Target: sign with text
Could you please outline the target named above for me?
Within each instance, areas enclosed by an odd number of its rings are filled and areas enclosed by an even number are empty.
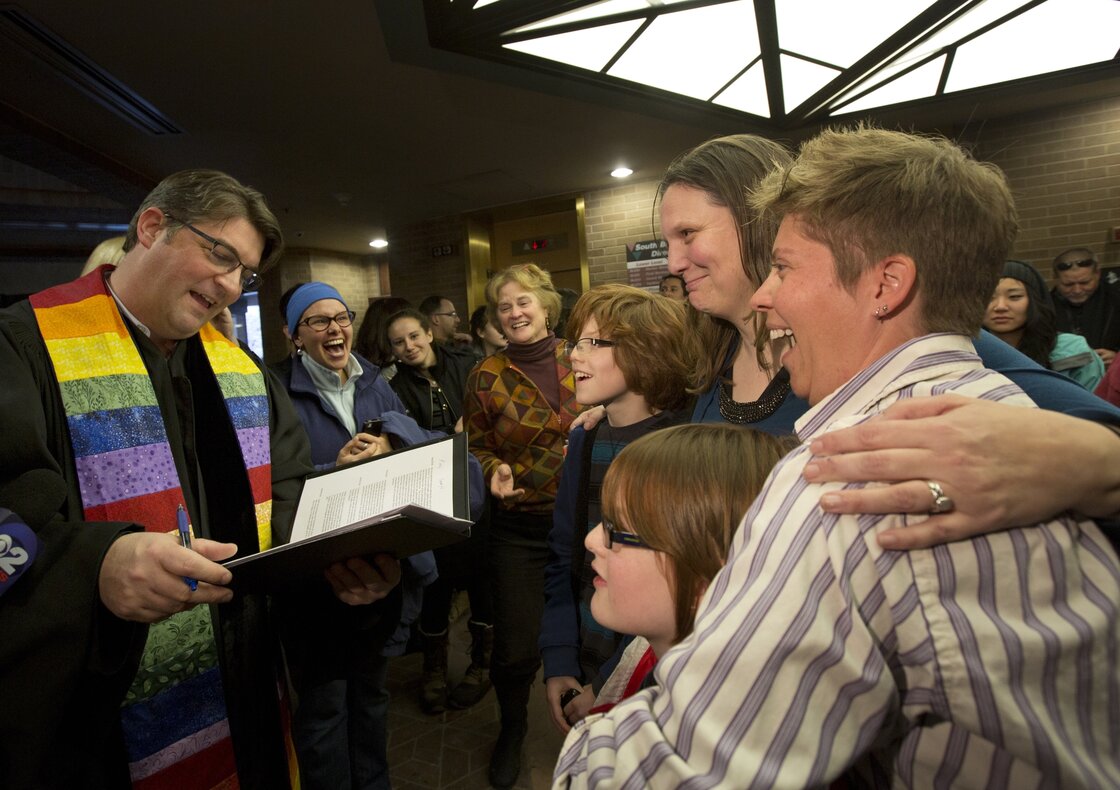
[[[640,241],[626,245],[628,284],[651,291],[656,291],[663,276],[668,273],[667,261],[668,253],[668,243],[662,239]]]

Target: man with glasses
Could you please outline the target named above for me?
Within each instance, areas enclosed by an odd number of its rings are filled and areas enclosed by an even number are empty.
[[[193,170],[170,175],[151,192],[130,221],[122,260],[0,311],[0,503],[18,513],[36,511],[40,550],[0,608],[0,692],[9,713],[0,724],[0,774],[11,787],[106,787],[141,781],[152,787],[250,786],[287,788],[291,777],[278,687],[277,657],[263,596],[237,595],[228,587],[232,575],[217,562],[285,542],[303,477],[311,469],[307,439],[286,395],[253,357],[208,324],[247,289],[253,289],[283,250],[282,230],[260,193],[215,170]],[[350,580],[354,596],[370,602],[388,591],[357,578]]]
[[[1057,330],[1083,335],[1106,365],[1110,364],[1120,346],[1120,293],[1110,280],[1102,287],[1099,267],[1092,250],[1082,247],[1065,250],[1054,259],[1053,268],[1056,283],[1052,293],[1057,319]]]
[[[430,295],[423,300],[417,310],[428,318],[431,331],[435,340],[450,347],[470,346],[471,336],[466,333],[459,332],[460,317],[452,301],[440,295]]]

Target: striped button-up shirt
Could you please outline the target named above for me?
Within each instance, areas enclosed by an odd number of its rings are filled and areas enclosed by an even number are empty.
[[[874,363],[805,414],[796,427],[803,445],[781,461],[737,531],[727,565],[716,577],[700,604],[694,633],[664,655],[656,670],[657,689],[646,690],[571,730],[555,771],[556,786],[629,787],[800,787],[825,785],[842,774],[858,785],[907,787],[1120,787],[1120,642],[1117,635],[1120,583],[1117,558],[1094,523],[1065,518],[909,553],[885,551],[876,544],[877,533],[923,517],[838,515],[821,512],[819,496],[843,484],[810,484],[802,477],[811,438],[862,421],[900,399],[945,393],[1030,405],[1027,397],[1004,377],[982,368],[967,337],[934,334],[909,342]]]

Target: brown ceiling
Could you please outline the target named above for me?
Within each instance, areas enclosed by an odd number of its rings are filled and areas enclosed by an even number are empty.
[[[265,192],[293,245],[367,254],[371,237],[402,223],[607,186],[610,168],[625,161],[641,177],[655,177],[673,155],[715,134],[764,130],[730,111],[711,112],[648,95],[433,49],[428,43],[421,0],[326,0],[317,3],[211,0],[155,4],[115,1],[29,0],[0,6],[0,254],[10,257],[88,248],[107,231],[72,229],[77,222],[126,221],[145,191],[165,174],[187,167],[221,168]],[[947,128],[1036,107],[1120,93],[1120,80],[1114,67],[1073,83],[1036,82],[1024,90],[980,93],[882,114],[881,121],[925,128]],[[181,131],[157,134],[139,127],[91,96],[88,83],[139,101],[142,112]],[[78,52],[63,65],[79,75],[62,77],[56,44]],[[34,230],[27,225],[48,221],[72,226]],[[784,129],[778,136],[794,141],[806,130]]]

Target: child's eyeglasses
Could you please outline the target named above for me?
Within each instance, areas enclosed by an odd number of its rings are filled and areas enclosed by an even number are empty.
[[[576,352],[583,354],[588,354],[593,348],[608,347],[614,347],[616,343],[607,339],[597,338],[581,338],[576,341],[567,341],[565,345],[566,350],[569,355]]]
[[[614,523],[604,519],[602,523],[605,534],[605,540],[607,549],[612,549],[615,544],[622,546],[628,546],[653,550],[641,537],[634,533],[622,530],[616,529]]]

